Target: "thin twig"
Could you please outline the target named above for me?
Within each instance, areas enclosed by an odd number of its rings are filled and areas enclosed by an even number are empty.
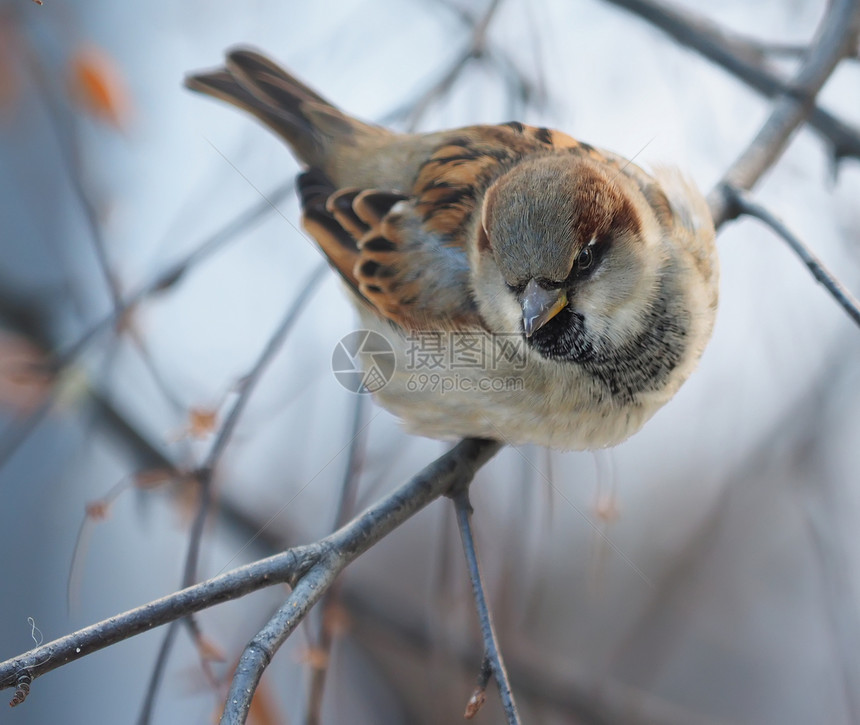
[[[795,92],[781,97],[776,103],[769,117],[747,148],[731,166],[717,185],[708,195],[708,201],[716,228],[735,215],[725,186],[729,185],[738,189],[750,190],[767,170],[771,168],[782,154],[792,136],[811,112],[816,96],[831,75],[836,66],[846,55],[860,27],[860,4],[854,0],[834,0],[818,28],[808,54],[792,82]]]
[[[683,550],[662,573],[650,597],[639,610],[632,622],[627,625],[606,660],[607,670],[613,671],[622,662],[629,679],[638,682],[640,687],[646,687],[666,664],[672,652],[677,651],[685,634],[684,622],[677,619],[679,611],[690,615],[686,603],[696,599],[701,582],[696,578],[705,568],[730,517],[730,510],[740,491],[761,483],[761,477],[773,467],[775,450],[793,451],[801,448],[800,439],[809,435],[808,428],[813,426],[818,434],[824,427],[824,416],[834,394],[841,395],[850,380],[846,375],[854,361],[842,340],[823,351],[822,360],[833,361],[781,415],[775,417],[748,452],[718,476],[722,484],[692,534],[685,542]],[[796,468],[797,462],[784,462],[788,471]],[[659,631],[662,635],[656,639],[651,635]]]
[[[799,90],[794,84],[785,81],[776,71],[757,61],[757,52],[753,44],[744,42],[740,37],[686,8],[654,0],[605,0],[639,16],[664,32],[680,44],[693,49],[704,57],[720,66],[765,96],[772,98],[782,95],[799,96]],[[817,105],[813,105],[809,114],[809,125],[822,135],[831,146],[832,156],[835,162],[851,157],[860,159],[860,130],[842,121]],[[843,57],[850,58],[857,54],[856,48],[847,47]]]
[[[466,439],[427,466],[408,482],[366,510],[341,529],[313,544],[295,547],[284,552],[236,569],[77,631],[0,663],[0,689],[14,687],[20,672],[28,670],[34,679],[67,663],[161,625],[274,584],[287,583],[295,588],[313,568],[319,577],[321,560],[338,572],[412,516],[445,493],[455,484],[464,485],[502,447],[498,442],[480,439]],[[241,686],[243,672],[240,667],[233,682],[233,690]],[[317,596],[305,588],[308,596]]]
[[[315,559],[319,551],[319,545],[294,548],[282,553],[244,566],[76,631],[0,663],[0,689],[13,687],[19,671],[29,670],[35,678],[87,655],[187,615],[236,598],[268,586],[297,580]]]
[[[557,668],[545,662],[533,662],[515,650],[513,656],[509,651],[506,661],[512,684],[528,698],[564,712],[573,713],[590,723],[606,723],[623,722],[632,725],[685,725],[700,724],[717,725],[713,721],[642,691],[614,681],[604,676],[589,680],[589,672],[572,671],[570,664]],[[358,619],[356,632],[360,638],[368,637],[375,641],[389,637],[400,647],[414,650],[426,661],[435,645],[425,626],[409,613],[399,609],[380,610],[376,604],[358,596],[348,588],[340,596],[351,617]],[[94,393],[92,402],[96,419],[106,432],[129,450],[141,468],[168,468],[173,464],[165,453],[142,433],[106,398]],[[236,530],[242,538],[255,537],[257,544],[262,544],[256,555],[262,557],[286,549],[290,543],[221,497],[216,504],[222,523]],[[479,658],[464,648],[454,651],[455,664],[466,671],[473,671],[480,666]]]
[[[151,721],[162,679],[174,643],[179,630],[179,625],[182,620],[175,620],[170,622],[165,632],[157,653],[156,659],[152,667],[146,690],[137,721],[138,725],[145,725]]]
[[[561,715],[560,722],[586,723],[594,725],[729,725],[730,721],[708,716],[650,693],[639,687],[632,687],[586,665],[581,666],[567,657],[560,659],[551,656],[544,650],[516,649],[507,652],[506,663],[510,678],[518,693],[528,701],[556,711]],[[380,647],[392,647],[419,662],[426,662],[438,649],[437,636],[415,613],[403,607],[381,606],[379,602],[348,589],[344,594],[344,603],[355,624],[355,637],[373,653]],[[483,659],[481,653],[462,643],[443,664],[450,671],[456,669],[467,675],[481,670]]]
[[[310,610],[330,587],[341,569],[333,560],[322,559],[301,580],[284,603],[266,625],[247,645],[240,658],[226,700],[225,708],[220,721],[221,725],[238,725],[246,722],[251,703],[261,677],[277,650],[302,621]]]
[[[405,120],[407,130],[412,131],[431,105],[448,91],[462,74],[471,61],[485,58],[487,51],[487,31],[501,4],[502,0],[491,0],[482,16],[475,18],[459,13],[460,18],[473,27],[469,42],[437,80],[415,97],[390,112],[382,119],[383,123],[388,123],[401,118]]]
[[[506,655],[506,664],[513,687],[528,700],[577,717],[591,725],[612,725],[619,722],[628,725],[729,725],[728,721],[706,716],[637,688],[616,681],[604,672],[595,673],[592,668],[578,666],[568,658],[558,662],[547,661],[545,653],[534,654],[526,650],[515,649]],[[438,640],[419,612],[366,597],[361,590],[346,584],[340,594],[341,602],[355,624],[351,631],[360,644],[366,643],[371,649],[387,642],[400,651],[412,652],[419,661],[426,663],[438,654]],[[280,533],[264,527],[258,519],[248,515],[222,496],[216,505],[223,524],[233,528],[239,538],[248,538],[262,532],[256,539],[259,557],[287,549],[291,542]],[[465,673],[480,671],[482,657],[464,640],[444,663],[445,668],[453,666]]]
[[[781,235],[804,262],[818,281],[823,285],[856,323],[860,324],[857,300],[823,265],[812,252],[773,215],[744,195],[781,156],[792,135],[811,113],[810,123],[814,122],[814,103],[816,96],[839,62],[853,53],[860,28],[860,5],[854,0],[835,0],[821,22],[800,69],[791,84],[782,84],[782,97],[775,106],[770,116],[751,143],[725,174],[722,180],[709,194],[708,200],[716,228],[743,212],[759,218]],[[745,78],[758,80],[765,70],[753,67],[751,73],[741,74],[751,69],[741,55],[751,52],[725,31],[685,10],[649,0],[608,0],[614,4],[627,8],[654,23],[676,38]],[[860,135],[854,135],[860,151]]]
[[[315,545],[324,553],[316,564],[295,588],[292,594],[257,637],[250,642],[243,654],[232,681],[221,723],[239,724],[245,722],[254,692],[262,674],[276,652],[301,620],[292,614],[297,611],[306,612],[322,595],[340,571],[358,556],[418,511],[456,485],[466,485],[480,468],[502,447],[499,442],[481,439],[465,439],[426,467],[408,483],[368,509],[349,524]],[[0,664],[0,679],[4,667]]]
[[[340,594],[338,585],[334,584],[321,600],[319,625],[316,648],[318,652],[320,664],[313,667],[308,687],[306,725],[320,725],[322,704],[329,667],[330,654],[333,642],[332,614],[339,603]],[[347,461],[334,521],[334,531],[346,523],[354,507],[367,440],[367,427],[365,423],[366,404],[367,398],[363,395],[357,395],[355,399],[354,412],[350,436],[350,446],[347,457]]]
[[[273,206],[287,197],[294,187],[294,181],[290,180],[277,187],[262,200],[247,208],[216,232],[208,237],[186,256],[170,265],[150,281],[128,297],[115,309],[92,325],[73,343],[63,351],[55,354],[51,370],[56,374],[69,367],[94,340],[117,323],[122,316],[146,299],[171,288],[199,263],[229,242],[235,240],[253,224],[260,221],[273,211]],[[0,469],[4,466],[15,452],[29,437],[54,404],[58,390],[55,385],[37,409],[26,416],[17,418],[11,431],[0,440]]]
[[[851,293],[825,266],[809,247],[787,227],[783,221],[761,204],[753,200],[750,194],[727,184],[724,189],[732,206],[736,207],[737,212],[759,219],[784,240],[803,262],[818,282],[824,286],[830,294],[847,313],[858,326],[860,326],[860,303]]]
[[[316,266],[289,307],[283,319],[272,335],[250,372],[243,378],[238,396],[220,428],[204,462],[192,475],[198,484],[201,493],[189,536],[189,542],[184,565],[181,588],[190,587],[197,579],[197,570],[204,527],[210,513],[213,500],[212,481],[217,464],[231,439],[241,416],[265,370],[274,358],[298,319],[300,314],[328,271],[328,265],[323,262]],[[151,674],[138,723],[144,725],[148,723],[176,634],[178,621],[171,624],[164,636]],[[196,627],[190,620],[186,620],[196,633]]]
[[[483,640],[484,656],[477,688],[467,708],[467,716],[471,718],[476,713],[483,701],[483,694],[488,679],[487,674],[488,670],[492,672],[497,684],[503,708],[509,725],[519,725],[520,721],[504,662],[499,648],[490,610],[487,604],[471,526],[472,507],[469,498],[467,485],[455,489],[452,495],[465,556],[469,573]]]
[[[38,54],[28,47],[25,55],[37,88],[47,111],[47,116],[58,145],[60,158],[73,191],[82,210],[88,227],[98,265],[107,285],[114,310],[121,304],[121,293],[118,282],[112,272],[98,210],[86,185],[76,136],[75,119],[72,114],[64,112],[57,100],[62,95],[52,87]]]

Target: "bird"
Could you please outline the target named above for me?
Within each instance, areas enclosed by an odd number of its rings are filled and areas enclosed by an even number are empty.
[[[656,167],[649,173],[622,156],[579,141],[560,131],[513,122],[471,126],[427,133],[399,133],[352,117],[254,48],[228,49],[224,66],[186,75],[185,87],[227,102],[251,114],[284,141],[303,168],[297,183],[304,227],[345,283],[364,329],[381,341],[358,356],[366,370],[374,364],[374,354],[387,345],[396,363],[373,390],[377,402],[401,419],[408,432],[437,439],[484,438],[512,445],[535,444],[559,450],[597,449],[621,444],[671,399],[696,366],[712,333],[718,302],[719,269],[713,222],[704,198],[692,182],[674,167]]]

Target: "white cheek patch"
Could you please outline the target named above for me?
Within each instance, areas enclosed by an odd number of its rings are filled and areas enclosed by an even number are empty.
[[[520,333],[522,328],[522,310],[519,303],[509,289],[496,265],[490,259],[485,259],[476,274],[473,267],[474,280],[473,285],[480,315],[487,322],[489,327],[496,332],[513,333]]]

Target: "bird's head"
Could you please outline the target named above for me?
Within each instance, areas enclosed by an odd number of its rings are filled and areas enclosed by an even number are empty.
[[[642,310],[651,303],[656,276],[663,260],[657,216],[637,185],[614,166],[579,155],[554,154],[530,159],[517,165],[493,183],[484,197],[473,253],[474,284],[480,311],[493,331],[522,332],[528,345],[547,358],[579,360],[592,349],[620,344],[642,326]]]

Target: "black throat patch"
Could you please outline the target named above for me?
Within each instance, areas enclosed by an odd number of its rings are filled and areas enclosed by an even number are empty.
[[[619,405],[633,402],[637,393],[661,388],[682,358],[686,348],[690,314],[683,307],[680,299],[662,280],[656,299],[643,313],[643,327],[640,333],[620,346],[616,345],[590,331],[585,317],[568,306],[526,341],[542,355],[549,359],[566,361],[580,366],[603,385]]]

